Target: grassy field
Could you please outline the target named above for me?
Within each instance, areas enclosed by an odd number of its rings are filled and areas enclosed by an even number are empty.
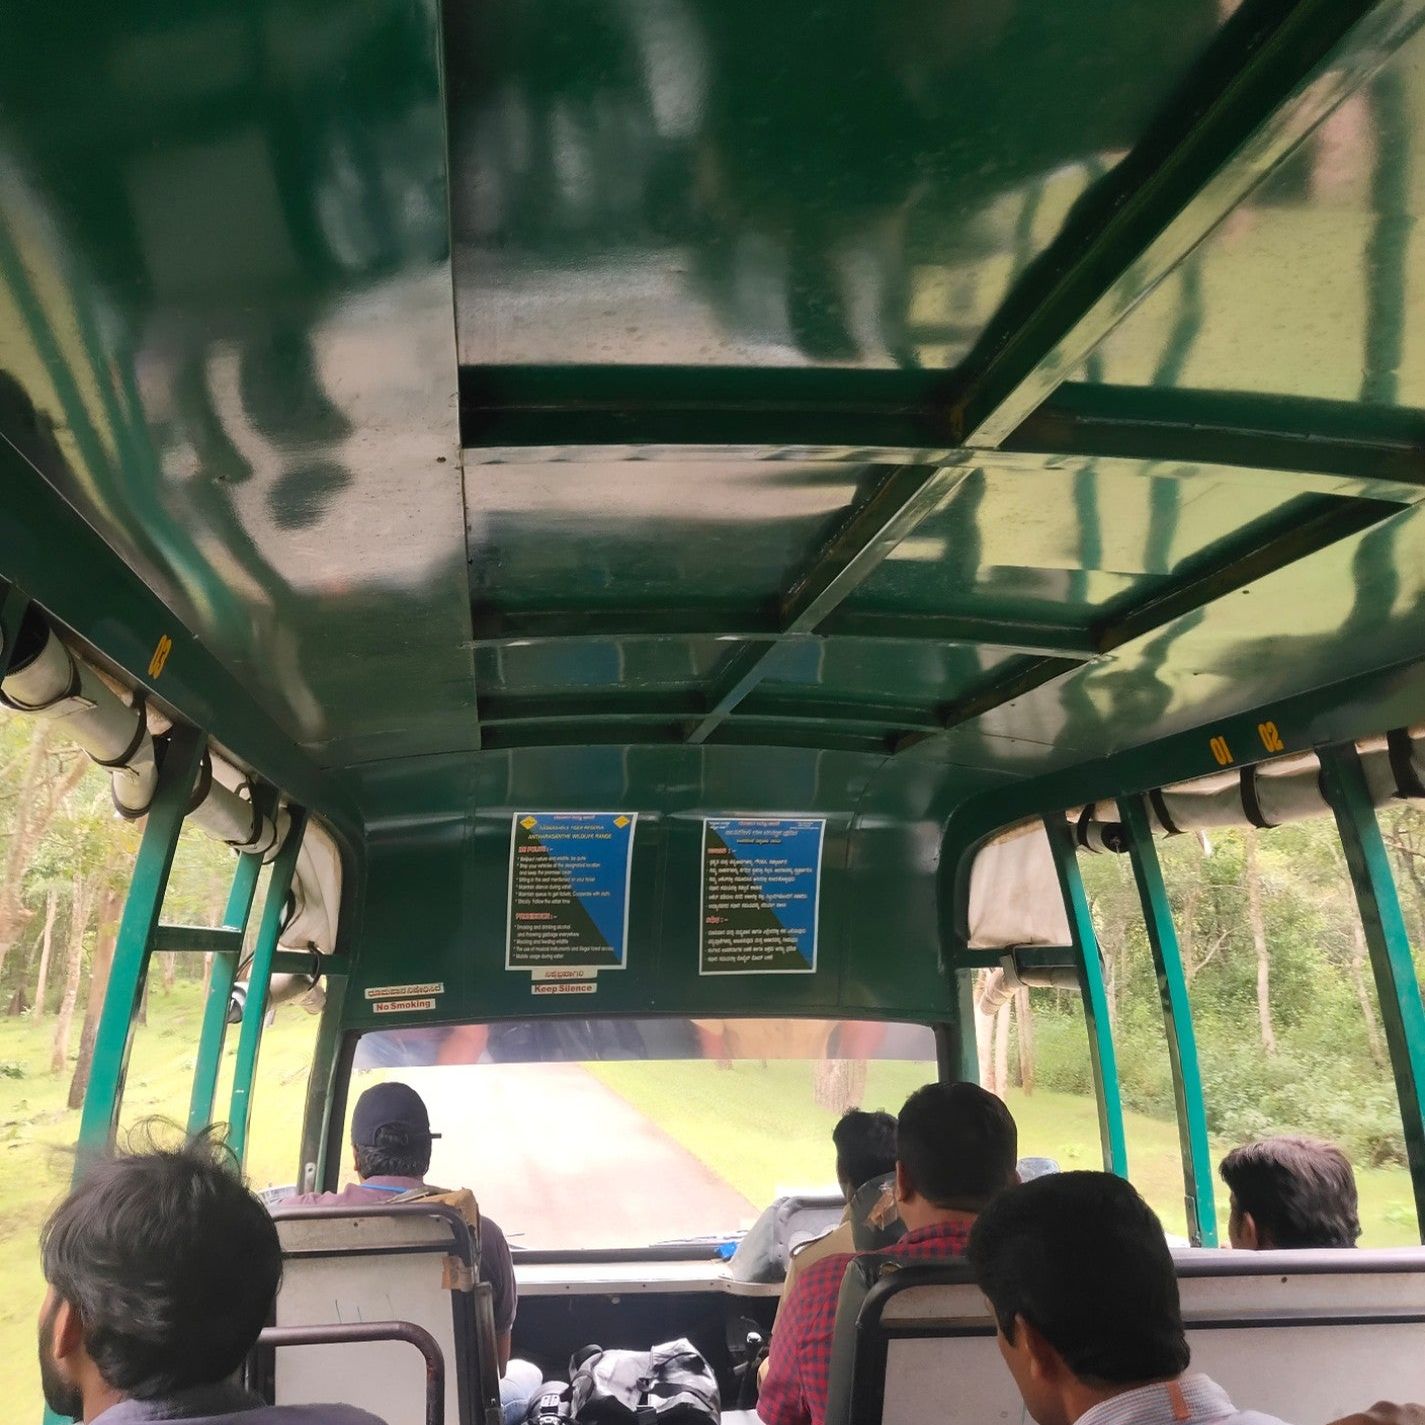
[[[830,1130],[835,1116],[812,1103],[810,1070],[804,1063],[774,1063],[717,1070],[708,1064],[603,1063],[592,1070],[603,1083],[626,1099],[753,1202],[767,1202],[782,1188],[826,1183],[831,1175]],[[51,1076],[48,1069],[51,1023],[0,1018],[0,1392],[11,1420],[38,1420],[40,1400],[34,1341],[36,1311],[43,1291],[35,1240],[45,1214],[68,1183],[79,1114],[63,1107],[69,1075]],[[302,1103],[316,1020],[297,1009],[284,1009],[265,1035],[248,1164],[255,1187],[292,1181],[298,1154]],[[185,1116],[200,1014],[196,986],[179,986],[170,997],[154,996],[149,1025],[138,1030],[129,1073],[124,1124],[155,1114],[180,1119]],[[1099,1167],[1096,1115],[1092,1101],[1055,1093],[1010,1097],[1021,1132],[1020,1152],[1056,1157],[1065,1167]],[[1172,1232],[1184,1231],[1176,1125],[1130,1113],[1128,1137],[1132,1174]],[[1402,1244],[1416,1240],[1408,1175],[1399,1169],[1359,1174],[1366,1245]],[[895,1109],[929,1074],[921,1065],[879,1063],[869,1066],[865,1106]],[[219,1104],[226,1102],[236,1035],[231,1033]]]
[[[663,1129],[755,1203],[768,1201],[780,1187],[825,1183],[830,1176],[830,1133],[835,1115],[812,1104],[806,1065],[774,1062],[764,1068],[743,1064],[712,1074],[706,1065],[614,1063],[594,1066],[597,1077],[661,1124]],[[1096,1107],[1090,1098],[1042,1092],[1026,1096],[1013,1090],[1008,1100],[1020,1129],[1020,1154],[1054,1157],[1065,1168],[1101,1168]],[[1131,1176],[1173,1234],[1186,1233],[1177,1125],[1130,1112],[1125,1119]],[[1402,1168],[1358,1171],[1364,1246],[1406,1245],[1418,1242],[1408,1171]],[[911,1089],[924,1082],[928,1071],[910,1064],[874,1063],[869,1067],[864,1106],[896,1111]],[[1226,1200],[1219,1202],[1220,1233],[1226,1241]],[[1232,1145],[1215,1143],[1215,1158]]]
[[[49,1066],[53,1022],[0,1018],[0,1398],[11,1402],[5,1412],[13,1422],[38,1421],[42,1404],[35,1355],[36,1316],[43,1289],[36,1244],[38,1231],[48,1211],[68,1185],[80,1113],[64,1108],[70,1075],[51,1076]],[[291,1181],[298,1155],[302,1102],[317,1020],[296,1008],[284,1008],[264,1036],[248,1162],[250,1180],[257,1186]],[[129,1068],[124,1125],[154,1114],[185,1120],[200,1016],[198,986],[180,983],[169,997],[153,994],[148,1024],[138,1029]],[[237,1034],[230,1030],[218,1103],[226,1103]]]

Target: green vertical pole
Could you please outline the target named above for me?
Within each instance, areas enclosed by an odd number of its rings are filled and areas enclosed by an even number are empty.
[[[2,585],[0,589],[0,681],[5,676],[13,659],[20,626],[30,604],[29,597],[13,585]]]
[[[335,1082],[335,1072],[341,1041],[347,983],[347,975],[328,973],[325,979],[326,1001],[319,1025],[308,1081],[302,1133],[301,1154],[296,1182],[301,1192],[321,1190],[326,1184],[326,1153]]]
[[[305,829],[305,811],[289,807],[290,825],[284,844],[274,862],[253,953],[241,1026],[232,1088],[228,1143],[240,1162],[244,1157],[250,1122],[254,1086],[273,961],[281,928],[282,915]]]
[[[979,1062],[975,1024],[974,987],[974,972],[967,970],[951,970],[955,1002],[955,1018],[947,1027],[946,1041],[941,1050],[940,1072],[943,1081],[979,1083]]]
[[[1089,1044],[1105,1170],[1126,1178],[1128,1170],[1120,1086],[1099,948],[1077,861],[1073,838],[1063,813],[1048,815],[1044,821],[1065,904],[1072,943],[1076,955]]]
[[[229,1003],[239,958],[238,951],[219,951],[213,957],[196,1061],[187,1127],[191,1134],[210,1126],[225,1035]],[[245,932],[263,861],[259,853],[245,853],[238,858],[222,923],[224,928]]]
[[[1354,746],[1346,745],[1320,750],[1323,790],[1334,813],[1356,896],[1369,953],[1397,1090],[1418,1221],[1425,1241],[1425,1112],[1422,1108],[1422,1088],[1425,1084],[1425,1010],[1395,883],[1360,761]]]
[[[1212,1165],[1198,1053],[1180,946],[1144,802],[1141,796],[1120,797],[1118,805],[1152,952],[1164,1018],[1178,1119],[1188,1235],[1193,1246],[1218,1246]]]
[[[91,1071],[79,1129],[77,1174],[83,1171],[87,1155],[109,1148],[116,1127],[132,1039],[132,1029],[147,972],[153,934],[158,923],[178,837],[191,800],[205,738],[195,730],[176,727],[166,748],[119,926],[108,985],[96,1033]]]

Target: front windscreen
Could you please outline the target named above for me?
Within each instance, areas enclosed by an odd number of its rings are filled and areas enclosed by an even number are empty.
[[[436,1139],[427,1180],[444,1187],[470,1187],[516,1249],[628,1248],[731,1240],[747,1229],[767,1204],[786,1191],[836,1190],[832,1126],[851,1107],[896,1111],[912,1089],[937,1077],[935,1036],[926,1026],[866,1021],[794,1019],[552,1019],[370,1032],[356,1046],[347,1119],[358,1096],[377,1081],[396,1079],[413,1087],[426,1102]]]

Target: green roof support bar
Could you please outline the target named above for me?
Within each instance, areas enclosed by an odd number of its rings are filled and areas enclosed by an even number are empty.
[[[87,1157],[110,1147],[116,1127],[132,1041],[132,1032],[179,835],[191,798],[206,738],[194,729],[176,727],[165,750],[117,935],[109,982],[96,1033],[91,1074],[83,1107],[78,1139],[79,1157],[75,1174],[82,1172]]]
[[[253,954],[234,1072],[229,1121],[229,1145],[241,1163],[244,1157],[252,1107],[252,1098],[273,963],[285,905],[305,829],[306,813],[298,808],[289,808],[290,822],[287,836],[273,865]]]
[[[1216,1247],[1218,1243],[1212,1165],[1197,1047],[1180,946],[1146,810],[1141,796],[1120,797],[1118,804],[1153,958],[1166,1030],[1179,1129],[1188,1234],[1192,1246]]]
[[[1425,1241],[1425,1106],[1421,1103],[1425,1082],[1425,1009],[1392,871],[1357,752],[1351,745],[1320,749],[1323,790],[1335,816],[1357,900],[1370,957],[1397,1090],[1418,1219]]]
[[[240,956],[239,950],[217,950],[213,956],[196,1060],[187,1126],[190,1133],[198,1132],[211,1124],[227,1021],[227,1011]],[[223,926],[241,935],[245,931],[262,865],[260,853],[245,853],[238,858],[223,918]]]
[[[1097,1105],[1105,1170],[1127,1178],[1128,1165],[1119,1076],[1098,944],[1077,860],[1073,837],[1063,812],[1046,816],[1044,822],[1064,900],[1080,981]]]

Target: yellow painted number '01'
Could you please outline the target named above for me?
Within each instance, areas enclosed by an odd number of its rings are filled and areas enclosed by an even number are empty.
[[[1231,764],[1234,760],[1228,744],[1224,737],[1219,735],[1212,738],[1209,744],[1211,752],[1217,764],[1224,767]]]
[[[148,673],[150,677],[157,678],[164,670],[173,646],[172,639],[166,634],[161,636],[151,657],[148,667]]]

